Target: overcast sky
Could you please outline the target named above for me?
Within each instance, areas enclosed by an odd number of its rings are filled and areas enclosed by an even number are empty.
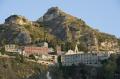
[[[46,12],[48,8],[55,6],[57,6],[66,12],[79,18],[83,19],[86,23],[92,27],[100,30],[100,31],[116,35],[118,37],[120,37],[120,0],[0,0],[0,23],[3,23],[5,19],[6,18],[11,15],[14,14],[22,15],[31,20],[36,20]]]

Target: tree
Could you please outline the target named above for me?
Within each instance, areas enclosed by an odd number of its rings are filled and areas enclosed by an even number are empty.
[[[120,73],[120,56],[119,55],[116,61],[117,65],[117,72]]]
[[[116,56],[115,55],[111,55],[109,59],[104,63],[103,64],[103,70],[105,79],[113,79],[114,75],[115,72],[117,67],[116,60]]]
[[[31,58],[29,59],[37,60],[35,56],[33,54],[29,56]]]
[[[61,69],[62,67],[61,56],[58,56],[57,60],[59,64],[59,68]]]
[[[0,51],[3,56],[5,53],[5,49],[3,48],[2,47]]]
[[[25,62],[24,61],[24,59],[23,55],[16,54],[16,60],[21,63]]]

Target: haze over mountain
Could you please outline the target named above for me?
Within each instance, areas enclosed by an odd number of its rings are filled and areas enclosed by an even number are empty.
[[[67,42],[71,43],[71,45],[75,45],[77,43],[75,42],[80,42],[79,46],[79,50],[80,48],[83,49],[84,47],[84,50],[118,50],[119,46],[119,42],[118,37],[117,39],[114,35],[106,34],[108,33],[103,33],[98,30],[92,28],[85,23],[86,22],[79,18],[78,18],[66,13],[57,7],[53,7],[49,9],[48,10],[43,16],[41,16],[38,20],[34,21],[30,21],[24,17],[19,15],[12,15],[5,20],[5,23],[0,25],[0,43],[1,45],[13,43],[20,44],[20,45],[35,44],[40,41],[44,41],[44,40],[49,42],[53,42],[54,40],[54,44],[57,45],[56,41],[59,42],[65,43],[65,46]]]

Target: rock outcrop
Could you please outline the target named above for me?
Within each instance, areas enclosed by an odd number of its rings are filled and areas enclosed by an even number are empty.
[[[66,39],[70,40],[78,37],[80,36],[79,32],[80,34],[80,29],[79,25],[80,27],[79,23],[80,24],[82,25],[82,24],[81,20],[80,23],[79,22],[77,18],[65,13],[57,7],[53,7],[49,9],[48,10],[45,14],[46,15],[42,15],[44,16],[37,21],[39,22],[43,22],[47,28],[48,27],[50,29],[50,33],[55,35],[57,37],[62,40],[68,40]],[[83,23],[84,25],[84,22]],[[79,35],[76,35],[77,34]]]
[[[27,24],[32,22],[28,21],[29,20],[24,17],[25,16],[16,15],[12,15],[10,16],[6,19],[5,20],[5,24],[17,24],[22,25]]]
[[[0,25],[0,31],[1,29],[0,34],[0,43],[3,44],[8,43],[6,44],[12,43],[23,44],[27,44],[31,43],[32,40],[31,39],[30,34],[25,28],[20,26],[20,25],[13,24],[7,25],[9,24],[2,24],[4,25]]]
[[[30,44],[34,43],[33,44],[37,41],[41,41],[44,40],[45,33],[43,32],[45,32],[44,27],[43,27],[39,24],[35,22],[30,21],[23,16],[16,15],[12,15],[6,19],[4,24],[1,24],[0,27],[0,31],[1,29],[0,34],[0,43],[1,45],[8,44],[16,44],[25,45]],[[51,35],[46,31],[46,36],[47,34],[46,40],[48,37],[50,41],[52,39],[55,37]]]

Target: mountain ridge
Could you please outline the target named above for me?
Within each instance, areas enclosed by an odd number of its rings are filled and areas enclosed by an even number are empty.
[[[72,48],[75,46],[76,42],[80,42],[79,49],[85,51],[86,49],[86,51],[106,50],[119,50],[119,39],[112,35],[105,33],[101,32],[98,30],[94,29],[86,24],[86,22],[82,20],[67,13],[66,13],[57,7],[53,7],[49,9],[48,10],[42,17],[38,18],[38,20],[34,21],[30,21],[23,16],[17,15],[12,15],[6,19],[5,18],[5,23],[0,25],[0,44],[12,43],[21,44],[35,44],[40,41],[48,41],[50,44],[52,41],[52,47],[53,45],[56,46],[57,44],[57,43],[65,45],[67,48],[67,44],[68,44],[72,45],[68,47],[68,49]],[[7,36],[11,36],[12,37],[7,37]],[[7,39],[10,38],[12,39]],[[14,33],[15,32],[17,33]]]

